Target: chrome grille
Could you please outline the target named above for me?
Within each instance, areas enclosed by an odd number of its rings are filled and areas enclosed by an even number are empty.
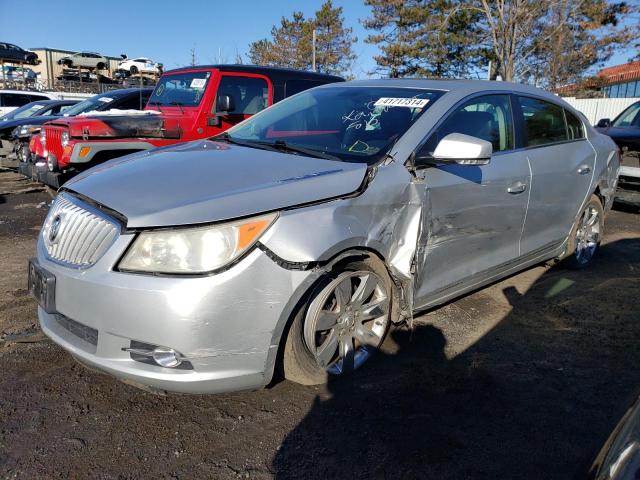
[[[49,258],[60,263],[80,267],[89,267],[98,261],[117,237],[119,226],[115,221],[93,208],[62,192],[56,199],[49,212],[42,231],[42,236]]]

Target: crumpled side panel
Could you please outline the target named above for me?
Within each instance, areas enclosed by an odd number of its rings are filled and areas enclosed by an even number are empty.
[[[379,167],[365,191],[357,197],[342,199],[313,206],[282,212],[281,216],[261,241],[276,256],[288,262],[297,263],[310,263],[327,261],[346,250],[357,248],[374,250],[383,257],[394,280],[401,288],[403,294],[401,315],[405,318],[411,318],[415,256],[421,233],[422,219],[426,190],[423,180],[411,176],[405,167],[396,161]]]

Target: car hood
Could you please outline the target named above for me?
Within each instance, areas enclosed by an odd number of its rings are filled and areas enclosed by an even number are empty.
[[[251,148],[204,140],[139,153],[115,159],[86,171],[66,183],[63,188],[83,195],[127,217],[127,228],[134,228],[196,224],[227,220],[342,196],[356,191],[363,182],[367,169],[366,164],[341,162]]]
[[[28,125],[40,125],[46,122],[61,118],[58,116],[35,116],[33,117],[27,117],[14,120],[0,122],[0,129],[2,130],[11,128],[11,129],[15,128],[19,126]]]

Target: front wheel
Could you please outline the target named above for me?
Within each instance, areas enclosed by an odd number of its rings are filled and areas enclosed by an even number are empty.
[[[592,195],[580,214],[577,218],[569,238],[566,262],[569,267],[578,269],[586,267],[591,264],[599,248],[604,231],[604,212],[602,204],[600,200],[596,195]]]
[[[306,385],[325,383],[330,375],[345,375],[358,368],[370,358],[383,342],[390,324],[392,290],[389,276],[380,266],[364,262],[353,262],[323,279],[302,308],[296,314],[286,339],[283,363],[285,378]]]

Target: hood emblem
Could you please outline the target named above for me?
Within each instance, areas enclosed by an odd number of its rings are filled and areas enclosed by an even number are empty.
[[[50,242],[53,243],[56,241],[59,232],[62,219],[60,215],[56,215],[53,220],[50,228],[48,237]]]

